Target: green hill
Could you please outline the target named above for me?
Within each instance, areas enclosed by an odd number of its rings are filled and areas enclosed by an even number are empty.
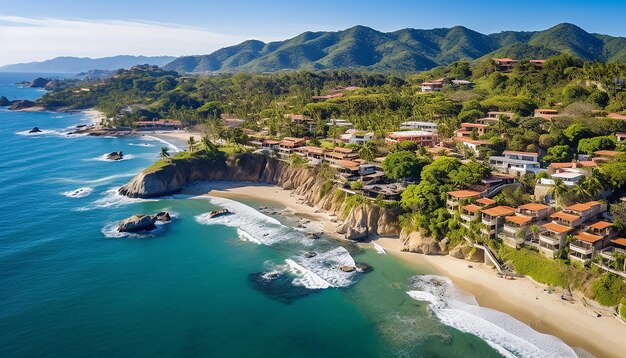
[[[424,70],[462,60],[473,60],[478,58],[507,56],[522,59],[543,58],[561,53],[567,53],[587,60],[626,61],[626,38],[589,33],[574,25],[563,23],[543,31],[529,32],[507,31],[495,34],[485,35],[461,26],[426,30],[406,29],[385,33],[363,26],[357,26],[338,32],[305,32],[289,40],[266,43],[256,40],[250,40],[234,46],[223,48],[207,55],[181,57],[167,64],[165,68],[183,73],[194,72],[272,72],[280,70],[354,68],[379,71],[415,71]]]

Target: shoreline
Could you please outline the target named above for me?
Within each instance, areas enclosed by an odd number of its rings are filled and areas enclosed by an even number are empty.
[[[546,286],[525,278],[513,280],[505,280],[497,276],[495,271],[481,263],[476,263],[454,258],[450,256],[431,256],[400,251],[403,246],[398,238],[384,237],[372,241],[385,249],[388,254],[415,268],[431,267],[440,274],[450,278],[456,287],[473,295],[480,306],[493,309],[509,315],[539,332],[557,337],[583,355],[590,353],[597,356],[608,357],[617,352],[626,350],[626,342],[622,339],[626,334],[626,325],[611,315],[594,316],[594,310],[583,306],[579,296],[574,304],[560,300],[560,292],[556,291],[548,294],[543,291]],[[342,235],[335,233],[338,224],[335,216],[308,205],[291,190],[287,190],[273,185],[244,182],[197,182],[183,189],[180,194],[195,196],[214,196],[237,200],[260,200],[267,202],[280,204],[292,212],[287,215],[319,222],[325,234],[339,240],[345,240]]]

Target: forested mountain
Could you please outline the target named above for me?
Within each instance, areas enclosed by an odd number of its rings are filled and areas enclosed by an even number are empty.
[[[172,61],[176,57],[168,56],[141,56],[119,55],[121,56],[106,57],[100,58],[58,57],[45,61],[14,64],[7,65],[0,67],[0,72],[35,72],[58,73],[75,73],[84,72],[92,70],[116,70],[122,68],[129,68],[136,65],[147,64],[162,66]]]
[[[181,57],[166,65],[166,69],[182,73],[219,71],[226,72],[244,71],[251,72],[269,72],[287,69],[305,69],[309,70],[343,68],[356,68],[379,71],[410,71],[425,70],[464,59],[473,60],[487,55],[516,57],[520,59],[541,58],[563,53],[571,54],[585,60],[626,61],[626,38],[589,33],[575,25],[564,23],[543,31],[531,32],[508,31],[495,34],[485,35],[461,26],[427,30],[407,29],[386,33],[362,26],[356,26],[339,32],[306,32],[288,40],[268,43],[252,40],[233,46],[224,48],[207,55]]]

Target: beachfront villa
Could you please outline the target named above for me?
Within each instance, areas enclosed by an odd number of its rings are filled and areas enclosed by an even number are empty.
[[[533,225],[537,225],[549,215],[552,209],[550,206],[536,203],[529,203],[518,207],[516,215],[506,217],[503,230],[499,235],[505,244],[515,248],[520,246],[525,243],[536,246],[538,243],[533,235],[531,228]]]
[[[491,156],[489,159],[490,166],[498,171],[505,173],[521,175],[531,172],[534,173],[541,171],[540,154],[535,152],[522,152],[505,150],[502,156]]]
[[[565,247],[567,234],[571,232],[573,228],[561,225],[555,222],[552,222],[542,225],[543,232],[539,233],[539,243],[538,248],[540,253],[550,258],[554,258],[555,253]]]
[[[447,192],[447,199],[446,203],[447,205],[447,209],[452,216],[456,210],[458,210],[459,206],[462,201],[469,201],[477,198],[480,196],[480,192],[475,191],[471,190],[459,190],[455,191]]]
[[[504,223],[505,218],[514,214],[516,210],[514,208],[507,206],[498,206],[482,210],[482,222],[483,226],[481,229],[481,233],[492,238],[496,236],[496,234],[502,230]]]
[[[304,138],[285,137],[280,141],[278,151],[279,149],[279,155],[284,158],[291,156],[294,152],[295,149],[304,146],[306,142]]]
[[[614,236],[615,231],[613,230],[612,223],[605,221],[598,221],[588,225],[584,229],[574,236],[574,241],[570,243],[570,250],[569,257],[572,259],[587,262],[592,260],[609,242]]]
[[[359,158],[358,154],[353,149],[341,147],[336,147],[331,151],[325,152],[324,156],[324,160],[325,160],[332,164],[342,160],[347,160],[351,161],[355,160]]]
[[[626,238],[617,238],[610,241],[610,245],[599,252],[599,256],[601,260],[599,265],[604,269],[617,274],[621,275],[622,277],[626,277],[626,259],[620,266],[616,266],[617,260],[618,262],[617,256],[626,256]]]

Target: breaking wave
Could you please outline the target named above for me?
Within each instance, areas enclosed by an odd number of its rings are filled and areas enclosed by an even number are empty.
[[[384,248],[378,244],[374,242],[372,242],[372,244],[374,248],[377,252],[379,254],[387,254]]]
[[[64,183],[79,184],[105,184],[110,182],[116,179],[123,178],[132,177],[137,174],[134,172],[128,172],[130,173],[117,174],[96,179],[86,179],[64,178],[60,178],[52,179],[58,182]]]
[[[90,187],[83,187],[75,190],[67,191],[62,193],[62,196],[63,195],[70,198],[82,198],[87,196],[91,194],[91,193],[94,189]]]
[[[421,275],[413,278],[413,290],[406,292],[410,297],[416,300],[430,302],[429,309],[441,322],[464,332],[478,336],[504,356],[509,357],[578,357],[573,349],[556,337],[538,332],[507,314],[491,309],[479,306],[473,297],[464,296],[456,290],[449,279],[445,277],[430,275]]]
[[[105,153],[107,154],[104,154],[94,158],[84,159],[86,161],[94,161],[113,162],[118,162],[133,159],[135,156],[132,154],[124,154],[122,159],[116,160],[112,160],[107,158],[107,157],[109,153]]]
[[[77,208],[75,211],[86,211],[95,209],[104,208],[118,207],[140,202],[144,202],[157,201],[157,199],[150,199],[132,198],[122,195],[118,191],[119,187],[115,187],[108,190],[104,193],[102,198],[96,200],[89,205]]]
[[[172,151],[176,152],[180,152],[181,151],[178,147],[171,143],[167,141],[160,138],[155,137],[151,136],[143,136],[139,139],[146,141],[157,141],[164,144],[169,147]]]
[[[344,272],[338,268],[342,266],[356,267],[355,261],[346,248],[334,245],[326,245],[322,242],[316,244],[316,240],[309,238],[306,234],[282,224],[276,219],[263,214],[251,207],[233,200],[215,197],[209,197],[210,203],[229,210],[232,214],[210,218],[208,212],[194,217],[197,222],[204,225],[223,225],[236,228],[240,239],[258,244],[271,246],[285,243],[289,244],[289,253],[284,265],[279,265],[283,270],[287,269],[294,278],[291,284],[311,289],[322,289],[332,287],[346,287],[352,284],[355,272]],[[315,256],[304,256],[306,251],[315,251]]]

